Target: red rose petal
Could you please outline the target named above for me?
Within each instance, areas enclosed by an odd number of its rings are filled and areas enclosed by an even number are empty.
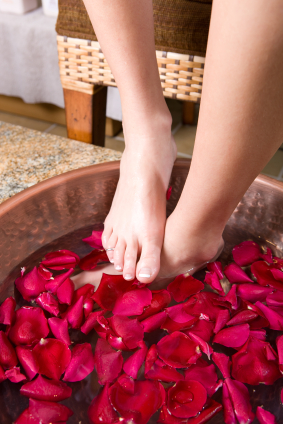
[[[57,296],[60,303],[63,304],[71,305],[74,293],[74,285],[73,281],[69,278],[68,278],[58,287],[57,292]]]
[[[67,250],[61,250],[53,252],[52,252],[45,255],[45,259],[40,263],[44,266],[51,269],[58,270],[74,268],[79,263],[80,259],[78,255],[71,251]]]
[[[232,317],[226,324],[229,326],[248,323],[258,317],[258,314],[254,311],[248,309],[239,312]]]
[[[243,324],[241,325],[234,326],[232,327],[226,328],[222,330],[216,334],[213,340],[213,343],[218,343],[227,347],[239,348],[241,346],[247,341],[250,332],[248,324]]]
[[[70,277],[74,270],[73,267],[66,272],[59,275],[54,278],[46,283],[45,286],[45,290],[46,290],[55,294],[56,294],[58,289],[64,282],[64,281]]]
[[[281,400],[282,405],[283,403],[283,388],[281,391],[281,396],[280,394]]]
[[[118,298],[122,296],[125,293],[129,291],[132,285],[131,281],[124,280],[123,276],[117,275],[111,275],[103,274],[100,284],[97,290],[93,295],[92,298],[102,309],[108,310],[112,310]]]
[[[61,341],[56,339],[41,339],[41,341],[34,347],[33,352],[35,358],[39,365],[39,373],[44,375],[52,379],[59,380],[61,376],[64,372],[69,364],[71,359],[71,352],[67,345]]]
[[[16,346],[16,351],[19,361],[23,368],[29,380],[32,380],[39,370],[39,366],[33,354],[33,351],[31,347],[23,346]]]
[[[166,195],[166,199],[168,202],[170,198],[172,193],[172,186],[168,186],[170,187],[167,189]]]
[[[30,301],[36,298],[41,292],[45,291],[45,287],[46,281],[41,275],[38,271],[36,267],[34,267],[33,270],[26,274],[16,279],[15,284],[17,288],[25,300]]]
[[[160,380],[166,382],[179,381],[184,379],[183,375],[176,371],[176,369],[172,367],[167,365],[162,361],[158,359],[158,355],[156,345],[152,345],[148,351],[146,358],[145,365],[145,377],[149,379],[156,380]]]
[[[87,318],[88,318],[88,317],[92,311],[93,310],[94,302],[92,299],[88,298],[87,297],[84,301],[83,307],[84,311],[84,317]]]
[[[212,396],[215,392],[217,387],[217,380],[218,380],[214,365],[212,364],[210,365],[205,361],[200,358],[195,365],[191,365],[185,372],[185,380],[194,380],[199,382],[205,387],[208,396]]]
[[[205,317],[212,321],[216,321],[217,316],[219,312],[222,308],[212,303],[220,297],[216,294],[211,292],[201,292],[191,296],[188,301],[184,305],[184,309],[188,314],[199,317]]]
[[[72,302],[73,304],[77,302],[82,295],[84,299],[85,300],[92,297],[94,293],[94,286],[91,284],[86,284],[84,285],[76,290],[75,290]]]
[[[102,242],[102,235],[103,231],[92,231],[92,232],[91,236],[88,237],[81,240],[85,242],[95,249],[103,249]]]
[[[222,353],[220,353],[214,352],[212,355],[212,359],[213,361],[219,369],[222,374],[224,379],[229,378],[231,377],[230,372],[232,362],[231,362],[229,357]]]
[[[258,283],[262,286],[269,286],[273,288],[278,290],[283,291],[283,285],[279,280],[275,279],[271,271],[272,270],[271,265],[270,265],[263,261],[259,261],[252,264],[251,269],[252,274],[256,277]]]
[[[250,330],[250,336],[256,338],[260,340],[265,341],[266,337],[266,331],[264,330]]]
[[[252,241],[244,241],[238,245],[233,248],[232,253],[234,261],[240,266],[246,266],[251,264],[261,258],[261,251],[260,246],[256,243]]]
[[[222,299],[224,301],[226,301],[230,303],[232,307],[232,309],[237,310],[239,303],[237,297],[237,285],[232,285],[231,289],[230,290]]]
[[[151,291],[147,288],[139,288],[141,289],[132,290],[125,293],[116,300],[112,313],[116,315],[126,316],[141,315],[145,307],[151,305],[152,295]]]
[[[60,340],[63,342],[68,346],[72,343],[71,342],[68,330],[68,323],[66,319],[54,318],[48,318],[48,323],[52,332],[56,339]]]
[[[93,371],[94,367],[94,358],[91,346],[88,342],[83,344],[78,344],[73,347],[71,360],[66,370],[63,380],[73,382],[82,380]]]
[[[256,312],[259,316],[253,320],[249,322],[250,328],[252,330],[257,330],[269,326],[269,322],[259,307],[247,301],[244,301],[244,305],[243,306],[247,309]]]
[[[18,383],[26,380],[26,376],[20,373],[20,367],[14,367],[6,371],[5,372],[6,377],[12,382],[14,383]]]
[[[29,409],[28,407],[30,413],[33,417],[38,419],[38,423],[47,424],[54,422],[59,424],[60,423],[68,420],[68,418],[72,416],[73,412],[67,407],[59,403],[43,401],[39,401],[34,399],[30,399],[29,402]]]
[[[223,388],[226,384],[233,407],[235,415],[239,422],[242,423],[248,424],[252,422],[254,418],[254,416],[249,400],[249,393],[247,387],[242,383],[238,381],[228,378],[224,381]]]
[[[238,421],[235,415],[234,409],[227,386],[225,385],[227,384],[223,384],[222,391],[222,400],[224,409],[223,412],[224,420],[225,424],[238,424]]]
[[[164,323],[167,317],[167,315],[165,311],[163,311],[147,318],[141,322],[142,325],[144,329],[144,332],[151,332],[161,327]]]
[[[82,326],[81,329],[82,332],[87,335],[91,330],[95,328],[95,326],[97,323],[97,317],[102,315],[104,313],[101,311],[96,311],[91,313],[90,313],[85,322]]]
[[[139,316],[136,318],[140,321],[144,320],[150,316],[156,314],[161,311],[168,306],[171,300],[171,296],[169,292],[166,289],[162,290],[152,291],[152,299],[151,304],[147,307],[145,309],[143,313]]]
[[[135,384],[135,380],[131,377],[126,374],[122,374],[117,380],[117,381],[123,389],[125,391],[130,394],[134,394],[134,393],[135,387],[134,389]]]
[[[13,320],[15,312],[16,304],[15,300],[13,297],[9,297],[1,304],[0,309],[0,324],[8,325],[12,325]]]
[[[273,289],[268,287],[263,287],[256,284],[242,284],[237,287],[237,295],[243,299],[244,300],[255,303],[256,301],[260,301],[263,302],[270,293],[272,293]]]
[[[180,381],[176,383],[173,387],[169,388],[168,392],[168,396],[167,405],[169,412],[173,415],[179,418],[188,418],[193,417],[202,410],[206,402],[207,398],[207,393],[205,388],[200,382],[192,380],[186,381]]]
[[[253,283],[253,280],[249,278],[247,274],[244,272],[240,266],[234,263],[231,263],[225,267],[224,272],[225,276],[226,276],[230,283],[237,283],[241,284],[244,283]]]
[[[226,309],[222,309],[224,310],[220,310],[217,317],[214,329],[214,333],[217,334],[221,329],[225,327],[226,323],[228,322],[230,318],[230,314],[228,310]]]
[[[213,273],[208,272],[205,276],[204,282],[209,285],[212,289],[217,291],[221,296],[225,296],[225,294],[220,282],[218,278],[218,276],[216,272],[211,272]]]
[[[78,264],[81,269],[86,271],[90,270],[95,269],[98,264],[101,263],[105,262],[109,262],[109,259],[105,250],[97,249],[95,249],[90,253],[80,260],[79,264]]]
[[[266,300],[267,305],[270,306],[283,308],[283,292],[277,291],[267,295]],[[265,300],[266,299],[261,300],[264,302]]]
[[[180,331],[180,330],[184,331],[188,329],[191,329],[193,325],[199,321],[200,320],[196,317],[193,317],[190,321],[182,323],[176,323],[178,322],[172,320],[168,315],[167,317],[163,323],[162,323],[160,328],[163,329],[169,333],[172,333],[176,331]],[[152,317],[151,317],[152,319],[154,318]]]
[[[84,298],[82,295],[77,301],[76,303],[72,305],[68,308],[64,317],[68,321],[72,328],[76,329],[81,327],[84,316],[83,307],[84,302]]]
[[[269,385],[273,384],[281,375],[278,368],[278,361],[275,353],[269,343],[260,340],[252,337],[250,337],[244,346],[236,353],[232,357],[232,376],[239,381],[246,384],[257,385],[262,383]]]
[[[256,417],[258,420],[260,424],[276,424],[275,416],[271,413],[258,406],[256,412]]]
[[[181,302],[192,295],[197,293],[203,290],[204,286],[202,282],[189,275],[183,274],[182,274],[178,276],[168,285],[168,290],[171,294],[173,298],[176,302]]]
[[[271,272],[274,278],[279,281],[283,283],[283,271],[282,271],[278,269],[271,269]]]
[[[206,354],[207,355],[209,360],[210,360],[210,357],[213,352],[213,350],[209,344],[200,337],[195,334],[192,332],[188,332],[188,336],[196,343],[198,344],[202,352]]]
[[[281,331],[283,331],[283,316],[282,316],[270,308],[266,306],[262,303],[260,302],[256,302],[255,306],[259,308],[262,312],[268,321],[271,329]]]
[[[100,423],[111,424],[118,423],[119,419],[117,414],[110,403],[108,391],[109,391],[109,386],[110,385],[106,384],[96,397],[93,399],[91,404],[88,410],[88,416],[91,424],[102,424]]]
[[[183,304],[178,304],[168,308],[165,310],[168,316],[174,321],[178,323],[186,323],[194,319],[194,316],[187,314],[183,307]]]
[[[188,336],[190,332],[194,334],[199,337],[206,342],[208,342],[212,336],[213,335],[214,323],[210,321],[207,321],[202,319],[198,319],[195,323],[192,324],[188,330],[183,330]]]
[[[42,292],[36,299],[36,303],[43,309],[47,311],[51,314],[56,316],[60,313],[59,308],[58,301],[51,294],[47,292]]]
[[[20,393],[24,396],[38,400],[58,402],[64,400],[68,398],[72,395],[72,389],[65,383],[61,381],[47,379],[39,375],[36,379],[23,385],[20,390]]]
[[[222,265],[220,261],[216,261],[214,262],[208,263],[207,266],[208,271],[213,272],[215,272],[220,280],[224,278],[222,267]]]
[[[146,344],[143,342],[141,342],[140,347],[140,349],[138,350],[131,356],[126,360],[123,366],[123,368],[124,372],[130,376],[135,379],[137,378],[138,372],[144,361],[148,350]]]
[[[37,307],[22,307],[15,312],[15,321],[13,325],[10,329],[8,335],[10,340],[16,345],[31,345],[37,342],[42,338],[46,338],[49,333],[49,329],[46,317],[41,309]]]
[[[53,275],[52,272],[45,268],[40,264],[38,268],[38,273],[47,281],[51,279]]]
[[[22,414],[18,417],[14,423],[15,424],[37,424],[39,423],[38,418],[31,415],[30,409],[28,408],[25,410],[24,410]],[[67,424],[67,423],[62,421],[58,422],[58,421],[51,423],[48,421],[44,421],[44,423],[41,419],[40,424]]]
[[[191,338],[183,333],[179,332],[175,332],[161,339],[157,344],[157,350],[160,357],[166,364],[175,368],[182,368],[187,367],[191,364],[194,364],[201,355],[201,352],[198,344],[194,342]]]
[[[99,384],[103,385],[113,382],[117,378],[120,373],[122,369],[123,363],[123,359],[121,351],[116,351],[110,346],[108,342],[102,339],[98,339],[95,349],[94,359],[94,363],[98,376]]]
[[[3,331],[0,331],[0,362],[1,366],[5,369],[11,368],[16,366],[18,362],[18,359],[15,350],[12,345]]]
[[[126,317],[116,315],[108,319],[109,323],[116,336],[121,337],[123,342],[128,349],[135,349],[143,339],[144,333],[143,326],[139,323],[137,319],[130,319]]]
[[[123,418],[127,420],[132,419],[135,424],[146,424],[150,418],[163,404],[165,395],[164,390],[159,382],[148,380],[141,381],[139,380],[135,382],[135,390],[134,394],[130,394],[123,390],[123,389],[117,381],[109,390],[109,395],[111,403],[121,416]]]
[[[283,374],[283,334],[276,339],[277,351],[278,351],[279,365],[280,372]]]
[[[161,410],[160,413],[157,423],[168,424],[186,424],[188,423],[188,419],[184,419],[175,417],[169,412],[166,406],[167,405],[163,405]]]

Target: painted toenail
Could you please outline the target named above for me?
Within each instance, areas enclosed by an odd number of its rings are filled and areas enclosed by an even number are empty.
[[[139,273],[139,277],[146,278],[150,278],[152,273],[151,269],[149,268],[142,268]]]
[[[114,269],[118,270],[122,270],[122,267],[118,265],[114,267],[116,268]]]
[[[126,274],[124,278],[127,280],[129,280],[133,279],[133,276],[130,274]]]

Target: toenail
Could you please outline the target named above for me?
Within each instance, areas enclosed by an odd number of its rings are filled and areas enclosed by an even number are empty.
[[[151,276],[152,272],[150,268],[142,268],[139,273],[139,277],[146,278],[152,277]]]
[[[129,280],[133,279],[133,276],[130,274],[126,274],[124,278],[127,280]]]
[[[116,268],[114,269],[118,270],[122,270],[122,267],[118,265],[114,267]]]
[[[112,259],[108,260],[111,262],[109,263],[114,263],[114,260]]]

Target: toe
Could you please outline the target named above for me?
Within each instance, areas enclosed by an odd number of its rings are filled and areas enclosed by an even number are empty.
[[[111,236],[113,232],[113,228],[105,223],[104,228],[104,230],[102,234],[102,244],[104,249],[108,248],[108,243]]]
[[[138,243],[134,243],[136,244],[127,245],[127,247],[125,253],[124,260],[123,275],[125,280],[132,280],[135,278],[136,272],[136,267],[138,248]]]
[[[126,247],[126,243],[123,239],[119,239],[115,248],[114,255],[114,267],[116,271],[122,272],[124,264],[124,258]]]
[[[136,276],[139,281],[143,283],[151,283],[156,277],[159,271],[160,267],[160,262],[161,244],[151,240],[146,242],[142,247],[142,252],[141,257],[137,265]]]
[[[107,253],[109,260],[112,263],[114,263],[114,252],[117,244],[118,238],[119,237],[115,234],[113,232],[108,240],[106,247],[106,249],[114,249],[112,250],[108,250]]]

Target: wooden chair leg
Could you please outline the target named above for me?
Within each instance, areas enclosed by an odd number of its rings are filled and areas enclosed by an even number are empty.
[[[106,105],[107,95],[107,87],[98,85],[93,94],[89,94],[64,88],[65,109],[68,137],[72,139],[104,147],[105,142]]]
[[[184,101],[183,104],[183,124],[186,125],[192,125],[194,124],[195,116],[195,103],[190,101]]]

